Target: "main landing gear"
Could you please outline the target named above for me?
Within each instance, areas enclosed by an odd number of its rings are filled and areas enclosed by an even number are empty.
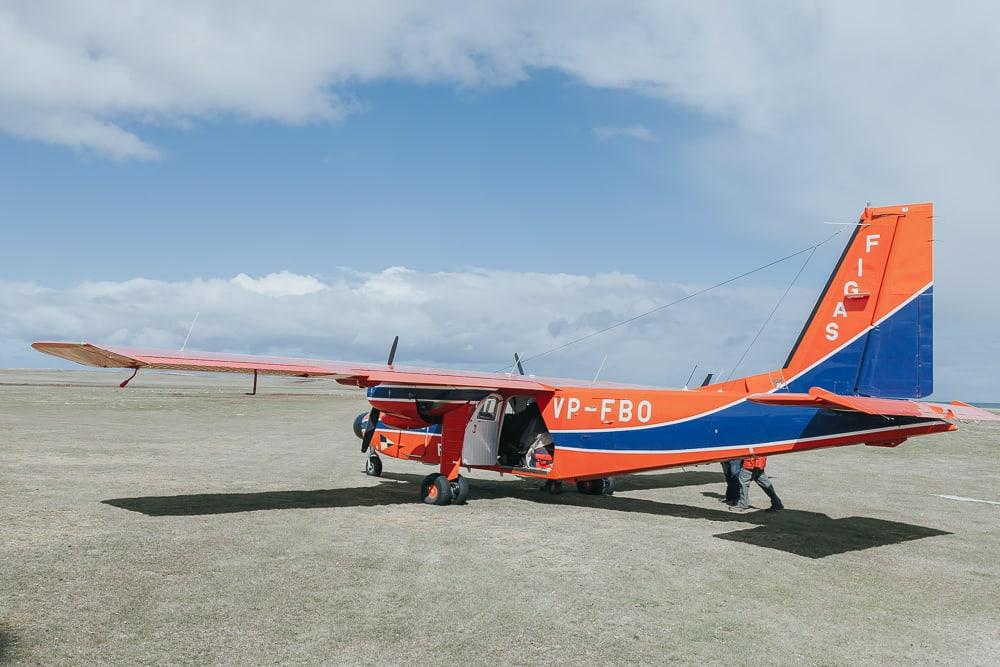
[[[605,495],[609,496],[613,494],[615,489],[614,477],[607,477],[603,478],[577,481],[576,486],[579,493],[590,495]],[[543,492],[547,492],[553,495],[557,495],[563,493],[563,482],[554,480],[546,480],[540,488]]]
[[[603,478],[577,481],[576,485],[578,492],[588,495],[612,495],[615,488],[614,478],[610,477]]]
[[[455,480],[449,481],[446,475],[439,473],[432,473],[424,478],[421,489],[421,497],[424,503],[434,505],[444,505],[453,504],[460,505],[465,504],[469,494],[469,487],[467,479],[460,476]]]

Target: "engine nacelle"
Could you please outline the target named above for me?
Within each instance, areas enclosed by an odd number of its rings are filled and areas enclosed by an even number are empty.
[[[490,390],[464,388],[393,385],[379,385],[368,390],[368,401],[381,412],[381,421],[395,428],[404,429],[417,429],[441,423],[443,415],[447,412],[470,403],[477,403],[489,394]]]

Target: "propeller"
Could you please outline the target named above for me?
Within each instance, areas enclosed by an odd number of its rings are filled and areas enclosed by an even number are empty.
[[[521,360],[518,354],[514,352],[514,360],[518,371],[521,376],[525,375]]]
[[[362,438],[361,447],[361,452],[367,452],[369,448],[380,417],[380,410],[373,406],[368,417],[368,421]],[[400,336],[396,335],[390,348],[387,364],[390,368],[393,364]]]

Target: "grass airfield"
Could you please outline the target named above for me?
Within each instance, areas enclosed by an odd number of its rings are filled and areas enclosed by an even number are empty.
[[[431,468],[386,458],[383,478],[367,478],[350,421],[368,406],[361,393],[324,380],[303,381],[262,377],[258,396],[249,397],[250,378],[141,373],[124,392],[116,387],[123,372],[0,371],[0,662],[35,664],[128,663],[578,663],[927,663],[996,664],[1000,659],[1000,505],[947,499],[934,494],[1000,501],[1000,426],[964,424],[959,432],[915,439],[895,449],[850,447],[771,458],[768,470],[788,511],[734,515],[719,502],[723,479],[718,464],[621,478],[614,497],[549,496],[527,481],[473,473],[470,503],[459,508],[420,505],[419,482]],[[751,503],[766,507],[764,493],[752,487]]]

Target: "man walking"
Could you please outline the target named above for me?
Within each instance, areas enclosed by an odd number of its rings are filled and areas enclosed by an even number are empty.
[[[738,512],[745,512],[749,510],[749,485],[752,480],[759,485],[769,497],[772,505],[765,511],[778,511],[784,509],[782,502],[776,493],[772,483],[765,473],[767,458],[763,456],[751,456],[743,459],[741,469],[739,473],[740,492],[738,504],[731,509]]]

